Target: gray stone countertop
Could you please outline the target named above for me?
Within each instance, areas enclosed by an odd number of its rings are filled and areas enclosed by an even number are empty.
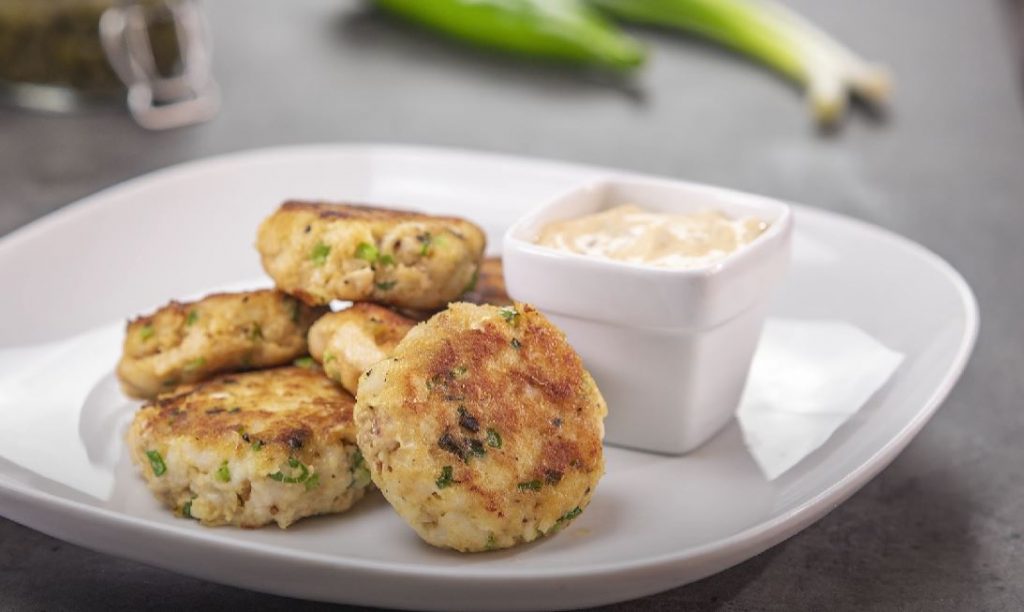
[[[361,141],[451,146],[605,165],[729,186],[822,207],[889,228],[931,248],[963,272],[979,299],[982,323],[978,346],[965,374],[936,416],[894,463],[857,494],[812,527],[745,563],[697,583],[609,609],[806,610],[1024,610],[1024,239],[1024,111],[1020,66],[1015,66],[1009,2],[945,0],[792,0],[791,4],[867,56],[884,59],[898,76],[894,110],[883,120],[854,112],[838,134],[824,137],[811,128],[798,92],[767,72],[710,46],[651,30],[636,31],[655,51],[649,67],[631,83],[474,53],[400,26],[349,2],[219,0],[206,3],[216,43],[215,73],[223,89],[224,105],[219,117],[204,125],[162,133],[144,132],[120,111],[61,116],[0,109],[0,236],[89,193],[169,164],[247,148],[295,143]],[[330,607],[230,588],[92,552],[0,519],[0,610],[220,609],[301,610]]]

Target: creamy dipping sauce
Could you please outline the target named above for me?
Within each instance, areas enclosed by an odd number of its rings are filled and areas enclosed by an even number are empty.
[[[732,218],[718,211],[707,210],[689,214],[651,212],[629,203],[586,216],[550,223],[543,227],[537,240],[537,244],[563,251],[601,258],[666,268],[685,269],[701,267],[719,261],[760,236],[768,227],[769,223],[754,217]]]

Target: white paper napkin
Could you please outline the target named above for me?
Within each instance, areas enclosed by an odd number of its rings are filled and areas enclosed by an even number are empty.
[[[883,386],[903,361],[904,355],[888,348],[857,327],[845,322],[825,320],[769,319],[766,323],[737,416],[747,447],[767,478],[772,480],[789,470],[821,445]]]

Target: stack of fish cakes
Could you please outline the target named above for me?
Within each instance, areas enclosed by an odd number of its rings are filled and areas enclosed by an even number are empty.
[[[314,202],[286,202],[259,226],[256,248],[277,289],[213,295],[192,303],[174,303],[129,323],[118,374],[127,395],[147,399],[127,434],[131,455],[154,493],[175,512],[206,524],[256,527],[274,522],[283,528],[304,516],[345,511],[362,497],[372,481],[424,541],[465,552],[504,548],[558,531],[586,508],[601,475],[604,400],[562,333],[530,306],[512,303],[504,292],[499,260],[483,260],[485,233],[467,220],[360,206]],[[356,302],[345,310],[330,313],[328,305],[337,300]],[[454,303],[460,298],[491,304]]]

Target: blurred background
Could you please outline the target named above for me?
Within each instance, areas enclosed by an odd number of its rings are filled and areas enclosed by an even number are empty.
[[[176,3],[178,14],[148,2],[144,41],[131,13],[107,20],[106,48],[97,33],[104,0],[0,0],[0,237],[65,204],[131,177],[186,160],[257,147],[316,142],[384,142],[457,147],[604,165],[742,189],[839,212],[889,228],[924,244],[951,262],[969,280],[981,303],[982,331],[975,359],[940,414],[891,467],[843,506],[801,535],[730,571],[644,602],[647,608],[778,609],[1022,609],[1024,601],[1019,560],[1024,553],[1021,461],[1024,326],[1019,325],[1024,217],[1024,13],[1018,0],[860,0],[787,0],[783,3],[868,60],[886,66],[892,93],[884,104],[857,103],[826,121],[814,118],[801,87],[790,78],[720,44],[655,25],[623,25],[623,32],[646,47],[646,64],[632,69],[546,60],[472,47],[367,2],[340,0],[225,0]],[[152,607],[156,591],[166,607],[209,609],[246,603],[265,609],[296,609],[304,604],[229,589],[78,549],[0,519],[0,609],[98,609],[111,603],[94,585],[110,586],[125,606]]]

